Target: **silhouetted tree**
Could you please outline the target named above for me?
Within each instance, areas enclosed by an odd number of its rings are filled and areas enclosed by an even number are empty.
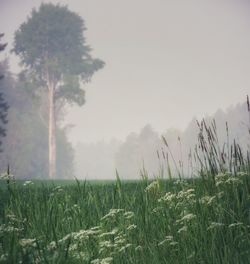
[[[86,43],[83,33],[86,29],[84,24],[84,20],[78,15],[68,10],[66,6],[47,4],[42,4],[38,11],[34,9],[26,22],[22,24],[15,34],[14,51],[20,58],[22,63],[26,69],[26,73],[36,80],[36,90],[39,86],[46,89],[48,95],[49,131],[49,174],[50,178],[55,178],[56,174],[56,120],[55,111],[56,103],[61,106],[65,103],[75,103],[79,105],[83,105],[85,100],[85,93],[80,84],[87,82],[96,71],[105,65],[101,60],[92,58],[90,54],[90,48]]]
[[[1,138],[5,136],[6,136],[6,130],[5,125],[7,122],[7,117],[8,105],[4,98],[3,92],[1,90],[0,92],[0,146],[2,143]],[[7,44],[1,44],[0,42],[0,52],[4,50]],[[0,72],[0,82],[2,82],[3,76],[4,78],[4,73]],[[0,40],[4,35],[5,34],[0,34]],[[1,83],[0,84],[0,89],[1,87]],[[0,150],[1,152],[1,148]]]

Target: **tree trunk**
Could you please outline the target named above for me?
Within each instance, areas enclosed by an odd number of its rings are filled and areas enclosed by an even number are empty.
[[[54,95],[54,87],[53,85],[49,85],[48,97],[49,103],[49,178],[51,179],[55,179],[56,175],[56,125],[55,114]]]

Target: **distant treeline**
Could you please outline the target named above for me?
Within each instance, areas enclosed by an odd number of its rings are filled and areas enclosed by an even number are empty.
[[[197,143],[199,128],[197,122],[202,121],[193,118],[187,127],[184,131],[172,128],[165,131],[162,135],[159,134],[150,125],[146,125],[139,133],[132,133],[126,137],[125,143],[114,140],[110,142],[101,142],[93,144],[78,143],[75,150],[75,169],[77,177],[82,178],[93,179],[98,178],[103,179],[115,178],[115,171],[117,170],[121,178],[134,179],[140,177],[140,170],[145,168],[151,177],[158,175],[164,170],[165,178],[167,175],[168,165],[166,159],[168,158],[173,174],[177,175],[176,172],[176,167],[186,176],[193,176],[196,172],[191,166],[188,157],[192,154]],[[249,146],[249,118],[246,103],[239,104],[232,106],[225,111],[219,109],[214,115],[205,117],[204,119],[208,125],[215,120],[218,139],[221,149],[229,140],[231,144],[235,138],[242,147],[244,152]],[[163,134],[166,139],[169,147],[167,148],[162,139]],[[228,132],[227,134],[226,122],[228,125]]]

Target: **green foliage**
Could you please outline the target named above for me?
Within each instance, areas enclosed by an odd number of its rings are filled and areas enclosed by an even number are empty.
[[[0,190],[1,203],[0,242],[0,255],[2,262],[7,263],[67,263],[149,263],[227,263],[232,264],[239,263],[249,263],[250,259],[249,212],[249,203],[250,187],[249,174],[245,172],[239,172],[234,175],[229,173],[217,174],[215,183],[212,178],[189,180],[174,180],[164,181],[160,179],[150,182],[143,180],[135,182],[120,181],[116,182],[94,184],[83,182],[65,182],[63,187],[51,182],[16,182],[11,179],[11,175],[2,176],[9,182],[7,189],[3,181]]]
[[[22,63],[26,69],[26,74],[33,77],[43,88],[49,85],[51,81],[55,86],[56,99],[62,99],[66,100],[70,103],[76,103],[80,105],[84,104],[84,92],[81,88],[80,83],[81,81],[85,82],[90,80],[91,76],[99,69],[103,67],[104,63],[98,59],[93,59],[90,54],[90,48],[86,43],[83,33],[86,29],[84,21],[79,15],[68,10],[66,6],[47,4],[41,4],[40,8],[32,11],[31,15],[26,22],[22,24],[15,34],[14,48],[13,50],[20,58]]]

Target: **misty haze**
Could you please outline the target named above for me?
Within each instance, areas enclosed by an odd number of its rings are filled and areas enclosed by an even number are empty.
[[[249,211],[250,179],[250,105],[248,95],[250,91],[250,3],[245,0],[175,0],[135,1],[108,0],[104,1],[90,0],[48,0],[0,0],[0,243],[0,263],[89,263],[93,264],[142,263],[250,263]]]
[[[61,4],[68,4],[70,9],[77,12],[84,20],[87,29],[84,33],[87,43],[92,49],[91,54],[99,57],[105,62],[105,66],[93,76],[92,81],[83,85],[86,101],[83,107],[66,104],[57,124],[63,130],[72,161],[67,166],[72,166],[69,175],[60,176],[72,178],[72,169],[77,177],[82,179],[115,178],[115,169],[121,172],[121,177],[137,178],[143,165],[150,170],[151,175],[158,172],[159,162],[156,151],[161,149],[161,135],[171,133],[171,143],[178,161],[180,156],[177,138],[181,137],[183,147],[189,149],[186,142],[195,142],[197,135],[192,119],[200,120],[206,116],[219,118],[218,122],[221,122],[220,134],[225,133],[225,122],[228,121],[232,134],[241,137],[242,132],[241,127],[243,122],[247,123],[244,115],[239,115],[240,107],[235,105],[244,102],[249,90],[250,45],[249,28],[250,19],[248,15],[249,5],[243,1],[203,1],[175,2],[165,1],[150,2],[110,1],[103,3],[96,1],[69,1],[60,1]],[[14,34],[30,13],[32,8],[38,8],[41,1],[25,1],[21,3],[1,0],[1,32],[6,34],[1,41],[9,44],[1,55],[5,63],[5,70],[9,72],[10,78],[15,78],[24,69],[18,65],[20,58],[9,52],[13,47]],[[31,178],[35,177],[35,171],[42,166],[46,166],[46,162],[35,159],[30,168],[23,169],[17,163],[23,163],[19,155],[29,164],[29,152],[24,138],[13,150],[4,146],[15,139],[13,133],[18,130],[13,123],[17,124],[13,117],[9,122],[9,132],[3,140],[3,149],[1,167],[6,168],[8,162],[12,165],[14,174],[18,177]],[[33,146],[37,151],[44,152],[44,143],[33,140]],[[9,115],[16,109],[20,114],[20,108],[13,106]],[[43,126],[42,122],[47,120],[45,115],[38,125]],[[231,122],[230,117],[236,116],[240,118]],[[38,177],[46,177],[47,171],[43,168],[44,173]],[[142,139],[146,132],[150,139]],[[10,16],[16,18],[9,21]],[[187,154],[184,150],[183,159]],[[40,108],[37,114],[41,116]],[[219,116],[221,109],[224,113]]]

